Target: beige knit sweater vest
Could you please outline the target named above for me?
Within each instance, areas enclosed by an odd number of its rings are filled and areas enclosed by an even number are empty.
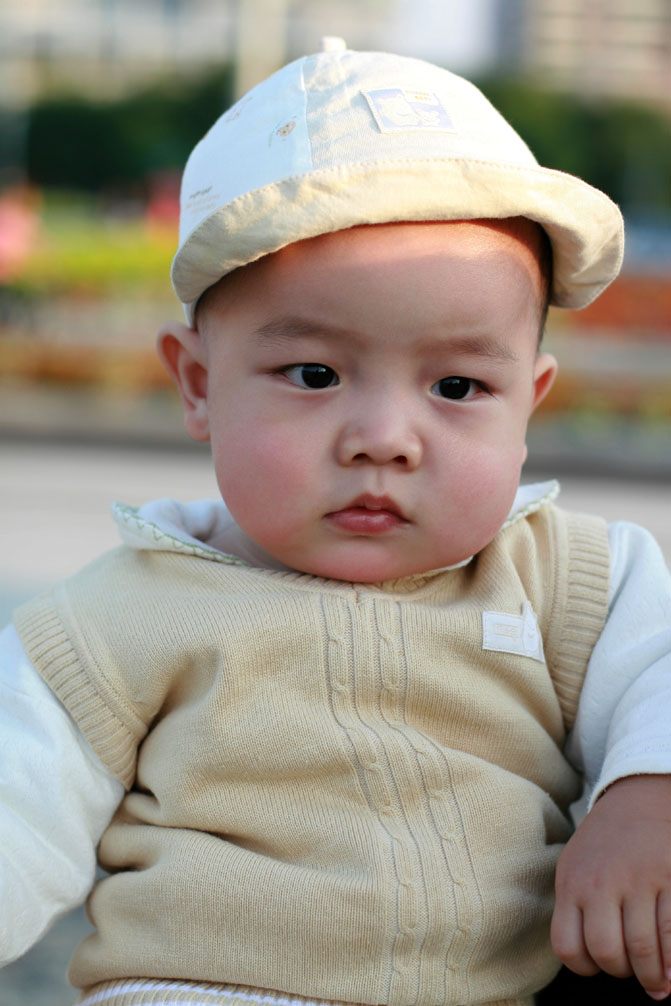
[[[100,862],[112,875],[96,885],[88,906],[97,930],[76,952],[70,978],[80,987],[127,975],[238,983],[326,999],[395,1006],[484,1003],[521,998],[548,983],[556,968],[548,937],[555,861],[571,830],[565,814],[579,783],[561,750],[589,656],[606,618],[609,550],[602,521],[567,515],[550,505],[506,528],[476,559],[463,568],[376,585],[359,585],[211,562],[191,556],[120,548],[17,613],[16,624],[31,659],[71,713],[100,757],[129,790],[99,847]],[[502,652],[529,601],[539,620],[547,665],[539,654]],[[496,646],[482,648],[493,625]]]

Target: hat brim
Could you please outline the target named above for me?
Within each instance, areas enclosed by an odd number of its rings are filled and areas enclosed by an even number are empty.
[[[523,216],[544,227],[553,249],[553,283],[550,300],[556,306],[578,309],[592,302],[617,275],[623,262],[624,228],[620,210],[605,194],[580,179],[554,169],[473,160],[438,159],[374,161],[315,171],[286,178],[242,195],[212,212],[186,239],[173,260],[172,281],[189,323],[193,324],[196,304],[205,290],[229,272],[297,241],[359,225],[402,222],[496,219]]]

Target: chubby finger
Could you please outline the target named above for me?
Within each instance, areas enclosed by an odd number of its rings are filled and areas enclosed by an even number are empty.
[[[660,943],[658,935],[658,906],[656,901],[633,899],[623,904],[623,933],[627,955],[632,969],[643,988],[653,997],[665,997],[668,992],[668,980],[664,972]]]
[[[657,923],[662,961],[663,969],[666,977],[671,983],[671,891],[664,891],[660,893],[657,902]]]
[[[584,938],[582,911],[573,903],[569,902],[564,905],[560,900],[554,910],[551,926],[551,941],[554,953],[572,971],[583,976],[590,976],[599,972],[600,968],[591,957],[587,949]]]
[[[600,969],[615,977],[624,978],[632,975],[633,969],[630,963],[624,937],[622,913],[619,905],[615,903],[599,903],[583,906],[583,927],[585,944],[590,957]]]

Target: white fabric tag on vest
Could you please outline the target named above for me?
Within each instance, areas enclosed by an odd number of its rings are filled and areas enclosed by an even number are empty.
[[[483,650],[510,653],[528,657],[545,664],[542,639],[535,613],[529,601],[524,601],[521,615],[489,611],[483,612]]]
[[[448,132],[456,132],[455,127],[448,113],[435,92],[394,88],[386,88],[362,92],[368,103],[381,133],[389,133],[409,131]]]

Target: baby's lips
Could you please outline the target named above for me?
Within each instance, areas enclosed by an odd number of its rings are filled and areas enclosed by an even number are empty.
[[[377,496],[373,494],[366,493],[361,495],[341,509],[363,509],[371,511],[385,511],[405,521],[408,519],[403,512],[399,505],[390,497],[385,495],[381,496]]]

